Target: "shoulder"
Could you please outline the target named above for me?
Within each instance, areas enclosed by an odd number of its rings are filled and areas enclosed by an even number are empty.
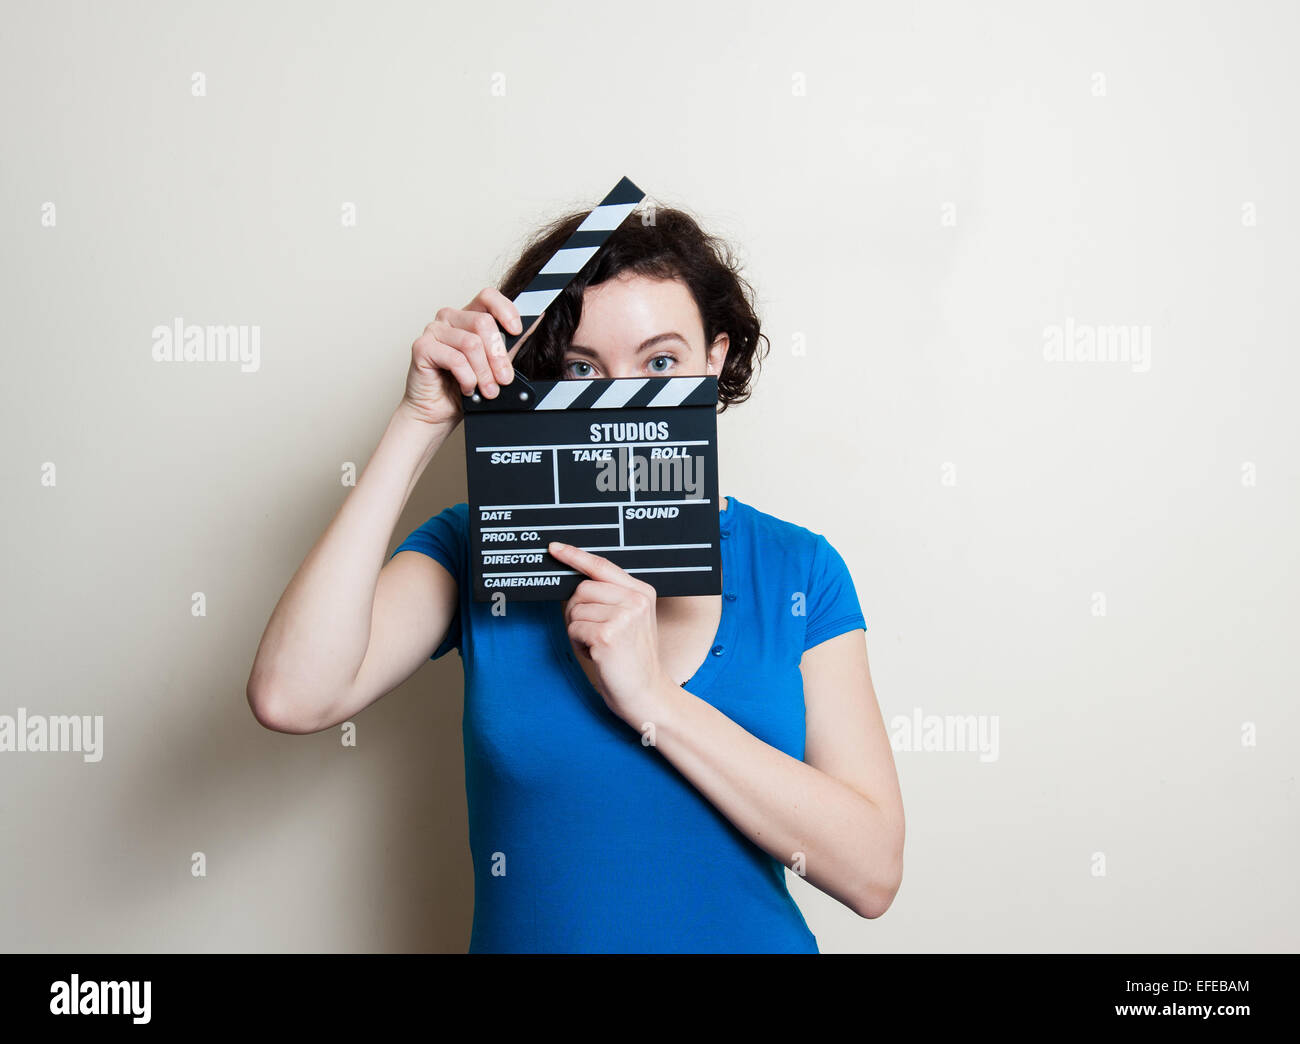
[[[733,549],[742,553],[741,568],[750,572],[750,583],[767,596],[757,601],[773,606],[781,622],[772,626],[790,630],[791,640],[803,651],[853,628],[866,627],[852,576],[842,556],[821,531],[736,501],[732,525],[744,547]]]
[[[413,550],[435,557],[455,573],[465,558],[468,545],[468,505],[464,501],[445,508],[422,523],[405,538],[392,553],[391,558],[402,551]]]
[[[419,528],[423,530],[440,528],[453,530],[464,533],[468,532],[468,502],[460,502],[446,507],[423,523]]]
[[[737,517],[738,523],[747,524],[754,536],[753,546],[759,558],[755,564],[763,573],[774,572],[771,563],[776,562],[772,584],[792,587],[797,609],[792,611],[802,624],[801,647],[804,651],[830,638],[856,628],[867,629],[852,575],[842,555],[823,533],[806,525],[782,519],[757,509],[737,504],[744,509]]]
[[[810,565],[831,546],[827,538],[820,532],[802,524],[784,519],[748,504],[732,498],[738,524],[749,533],[758,547],[771,552],[799,559]]]
[[[736,500],[737,513],[733,528],[743,531],[751,549],[752,561],[762,564],[763,572],[774,572],[786,582],[802,581],[808,592],[833,592],[853,588],[853,581],[850,569],[840,551],[820,529],[782,518]]]

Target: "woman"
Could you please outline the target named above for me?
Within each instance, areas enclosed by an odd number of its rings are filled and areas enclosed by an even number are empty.
[[[716,374],[722,410],[747,398],[764,337],[730,253],[684,212],[660,208],[649,225],[633,216],[620,227],[508,354],[497,329],[522,332],[513,300],[587,215],[574,212],[538,233],[498,289],[485,288],[464,309],[442,308],[413,345],[405,394],[358,483],[288,586],[268,624],[249,678],[248,698],[259,723],[281,732],[312,733],[341,723],[402,683],[426,660],[458,648],[466,671],[463,737],[476,896],[470,952],[819,952],[785,884],[785,865],[865,918],[879,917],[891,903],[901,881],[904,820],[897,770],[869,676],[863,618],[845,562],[824,537],[730,497],[721,498],[722,595],[656,598],[654,589],[601,556],[556,543],[550,552],[587,576],[567,602],[509,603],[503,615],[469,597],[467,505],[450,506],[411,533],[384,564],[384,550],[419,476],[461,419],[461,393],[494,397],[518,372],[540,379]]]

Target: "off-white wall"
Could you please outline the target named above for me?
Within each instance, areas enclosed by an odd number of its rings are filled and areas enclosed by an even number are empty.
[[[664,204],[687,206],[743,251],[774,350],[751,402],[721,418],[723,492],[828,535],[854,571],[885,720],[924,714],[997,716],[999,752],[897,751],[908,820],[905,883],[888,914],[867,922],[792,875],[792,889],[824,951],[1297,949],[1297,598],[1296,244],[1300,240],[1293,4],[700,4],[157,4],[6,3],[0,47],[3,225],[4,697],[0,713],[103,715],[104,757],[90,764],[74,753],[0,752],[0,944],[5,950],[464,950],[473,909],[460,744],[460,662],[448,656],[357,717],[358,744],[265,732],[246,708],[243,685],[266,618],[288,579],[344,498],[343,464],[364,466],[401,392],[411,342],[436,312],[499,278],[529,229],[570,207],[591,205],[624,174]],[[151,330],[174,320],[261,327],[260,367],[153,362]],[[1146,327],[1150,365],[1047,361],[1045,327]],[[390,544],[466,491],[459,436],[427,471]]]

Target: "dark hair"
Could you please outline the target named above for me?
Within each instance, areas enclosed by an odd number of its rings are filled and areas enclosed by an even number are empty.
[[[528,379],[557,380],[563,377],[563,354],[580,321],[584,288],[597,285],[626,272],[653,278],[681,280],[688,287],[701,314],[706,351],[720,332],[729,335],[729,347],[718,381],[720,411],[748,399],[758,366],[770,347],[754,309],[752,287],[740,276],[733,252],[723,240],[705,233],[693,217],[679,209],[656,207],[651,211],[632,212],[547,308],[536,330],[525,340],[514,359],[514,367]],[[590,213],[583,209],[554,220],[535,233],[498,287],[512,301],[526,288],[540,270]]]

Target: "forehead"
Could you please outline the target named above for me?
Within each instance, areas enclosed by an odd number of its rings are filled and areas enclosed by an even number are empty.
[[[580,341],[580,334],[609,333],[619,330],[630,336],[650,336],[671,329],[698,333],[702,328],[702,321],[690,290],[683,281],[672,279],[655,279],[640,275],[626,274],[584,289],[581,318],[574,339]]]

